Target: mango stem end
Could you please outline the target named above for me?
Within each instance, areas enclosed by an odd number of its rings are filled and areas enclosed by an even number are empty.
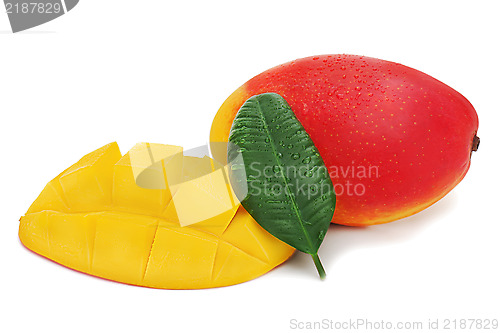
[[[476,135],[474,135],[474,136],[471,149],[473,151],[477,151],[480,144],[480,138]]]

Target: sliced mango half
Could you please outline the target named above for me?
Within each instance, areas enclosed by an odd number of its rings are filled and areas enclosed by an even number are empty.
[[[294,249],[271,235],[259,226],[239,203],[228,182],[227,167],[219,165],[208,157],[200,158],[185,156],[181,147],[157,144],[141,143],[122,156],[116,143],[111,143],[85,156],[50,182],[20,220],[19,235],[21,241],[29,249],[60,264],[85,273],[128,284],[165,289],[193,289],[219,287],[237,284],[253,279],[269,271],[290,257]]]

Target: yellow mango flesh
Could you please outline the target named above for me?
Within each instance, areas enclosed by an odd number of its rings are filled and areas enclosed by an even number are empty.
[[[181,147],[142,143],[137,145],[123,157],[115,142],[85,156],[50,182],[20,221],[19,236],[23,244],[32,251],[70,268],[107,279],[135,285],[168,289],[193,289],[225,286],[244,282],[262,275],[290,257],[294,250],[262,229],[239,204],[227,181],[227,170],[207,157],[202,159],[183,155]]]

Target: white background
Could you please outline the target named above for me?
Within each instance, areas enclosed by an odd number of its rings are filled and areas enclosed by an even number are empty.
[[[69,14],[20,34],[11,34],[6,14],[0,13],[0,113],[1,135],[0,304],[0,332],[258,332],[289,332],[291,319],[302,321],[366,319],[373,321],[423,321],[426,328],[428,319],[500,318],[499,231],[499,127],[500,55],[497,47],[500,30],[498,1],[236,1],[176,1],[82,0]],[[26,250],[17,239],[18,221],[48,181],[88,152],[116,140],[124,153],[140,140],[194,147],[207,142],[212,119],[223,100],[244,81],[268,68],[296,58],[325,53],[361,54],[399,62],[423,71],[452,86],[470,100],[479,113],[481,146],[465,179],[447,197],[423,212],[392,224],[363,228],[332,226],[319,252],[329,276],[321,282],[309,257],[297,253],[288,263],[257,279],[240,285],[210,290],[180,291],[158,290],[125,285],[87,276],[50,262]]]

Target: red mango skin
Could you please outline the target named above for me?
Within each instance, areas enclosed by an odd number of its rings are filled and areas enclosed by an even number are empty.
[[[284,97],[314,142],[329,170],[337,195],[337,206],[332,222],[345,225],[363,226],[390,222],[419,212],[442,198],[462,180],[469,168],[471,153],[477,144],[474,139],[478,129],[478,117],[471,103],[462,95],[443,83],[424,73],[397,63],[367,57],[351,55],[323,55],[296,60],[270,69],[256,76],[235,91],[223,104],[215,117],[211,130],[211,142],[227,142],[233,120],[241,105],[251,96],[267,92],[277,93]],[[213,152],[217,159],[225,160],[224,152]]]

